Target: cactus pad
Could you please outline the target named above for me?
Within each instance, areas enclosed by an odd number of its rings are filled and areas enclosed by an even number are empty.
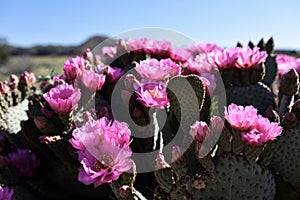
[[[212,181],[208,181],[206,187],[199,190],[194,190],[195,195],[199,196],[198,200],[199,199],[270,199],[274,199],[275,193],[275,181],[273,175],[267,170],[262,168],[258,165],[251,165],[245,160],[240,156],[233,156],[229,154],[220,158],[216,164],[216,178]]]
[[[274,155],[271,163],[271,167],[275,170],[274,171],[278,172],[282,179],[291,184],[296,190],[300,191],[300,169],[299,171],[300,165],[300,124],[298,121],[297,127],[289,129],[285,129],[280,137],[275,141],[273,153]]]
[[[258,109],[258,113],[262,115],[264,115],[266,110],[268,109],[270,105],[275,109],[276,107],[274,96],[269,87],[264,84],[260,82],[258,84],[245,87],[230,87],[226,88],[227,102],[228,105],[232,103],[236,103],[235,104],[244,106],[251,105]],[[222,113],[224,112],[219,112]]]

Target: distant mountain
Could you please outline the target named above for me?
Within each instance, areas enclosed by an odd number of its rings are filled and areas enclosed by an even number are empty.
[[[105,36],[94,36],[89,38],[85,41],[79,45],[66,46],[60,45],[38,45],[26,48],[22,47],[14,46],[9,45],[9,53],[12,55],[54,55],[52,56],[59,55],[76,55],[81,54],[84,50],[88,48],[93,49],[98,45],[101,43],[106,46],[113,46],[115,43],[115,41]]]

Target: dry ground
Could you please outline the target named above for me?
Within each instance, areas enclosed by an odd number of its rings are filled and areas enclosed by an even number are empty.
[[[64,61],[68,59],[70,57],[62,56],[11,56],[7,62],[3,64],[0,64],[0,81],[8,80],[10,74],[14,74],[19,75],[25,70],[30,71],[28,72],[33,72],[37,75],[45,75],[50,74],[53,69],[55,74],[61,74],[63,71],[63,67]]]

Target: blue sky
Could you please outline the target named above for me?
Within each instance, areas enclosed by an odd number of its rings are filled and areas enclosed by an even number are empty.
[[[6,38],[9,43],[17,45],[26,46],[38,44],[79,44],[91,36],[96,35],[114,36],[127,31],[149,27],[153,27],[175,31],[197,42],[207,42],[216,43],[222,46],[233,46],[239,41],[246,45],[250,39],[256,43],[262,38],[268,39],[273,35],[276,48],[290,48],[300,50],[300,0],[210,0],[204,1],[200,0],[172,1],[155,0],[149,1],[128,0],[126,1],[66,0],[38,1],[39,0],[0,0],[0,37]]]

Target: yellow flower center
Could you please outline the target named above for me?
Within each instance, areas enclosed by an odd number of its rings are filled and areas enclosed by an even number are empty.
[[[163,98],[163,93],[157,90],[153,89],[154,90],[148,90],[148,91],[152,97],[157,98]]]

